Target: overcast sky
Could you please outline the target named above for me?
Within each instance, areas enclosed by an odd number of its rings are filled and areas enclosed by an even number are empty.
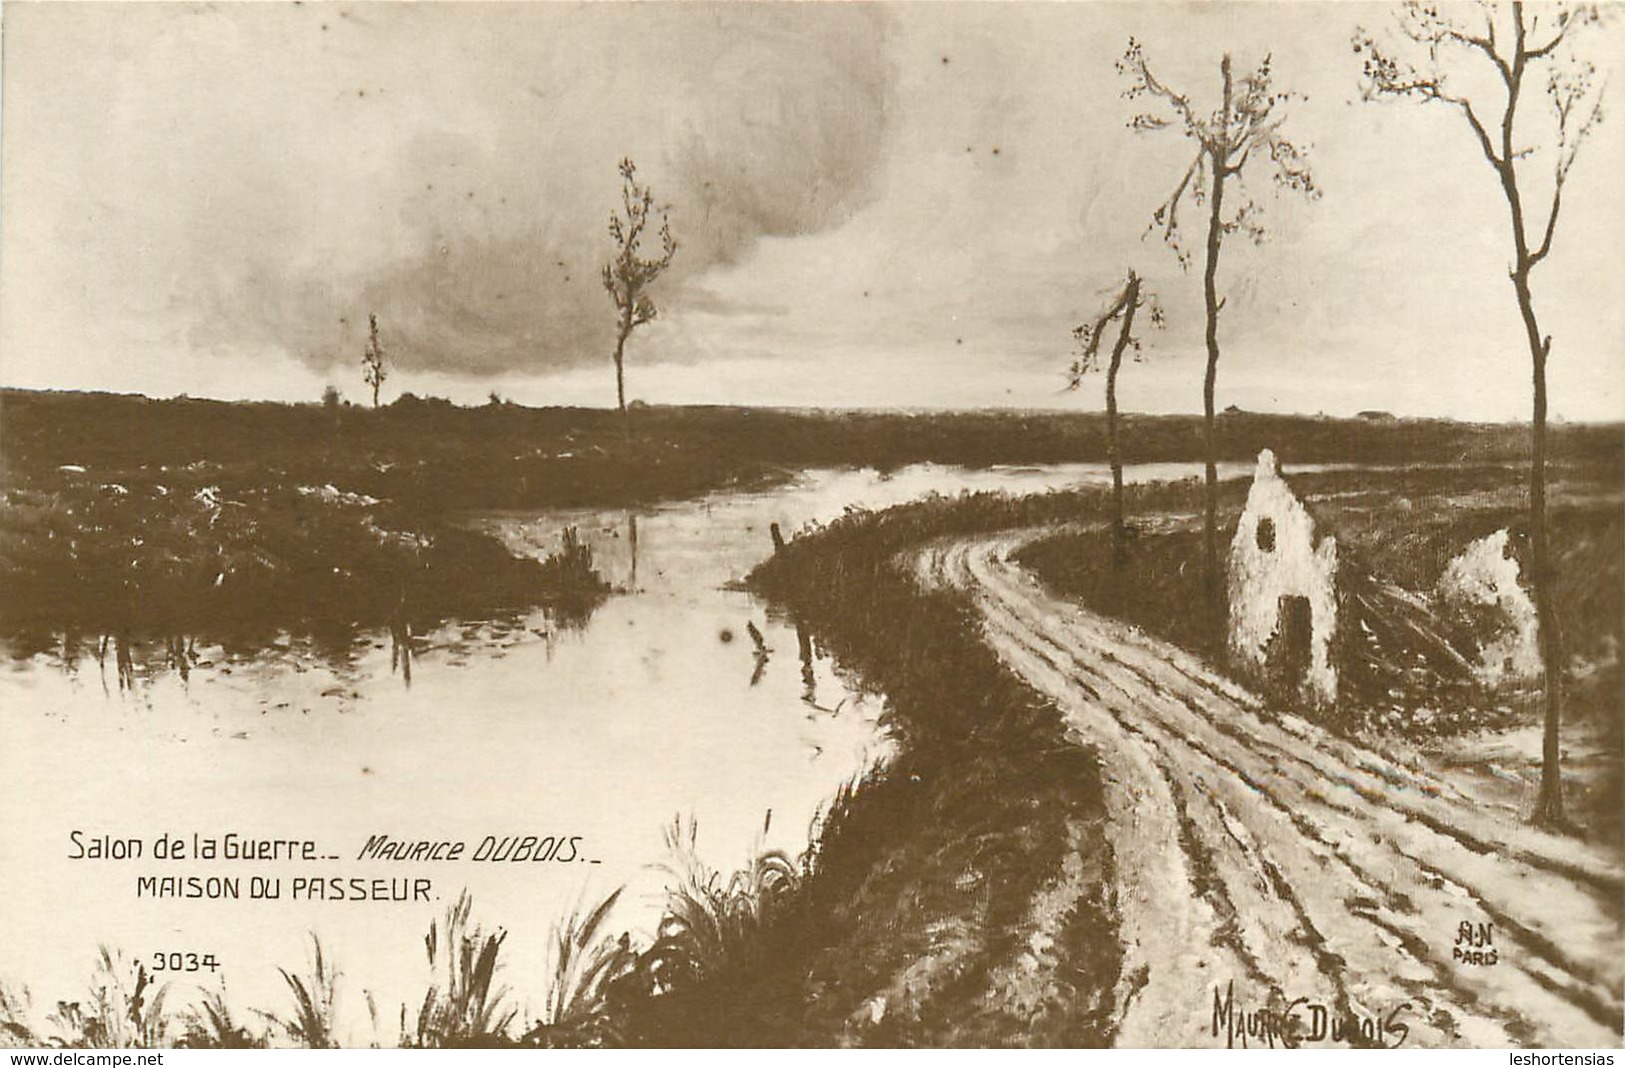
[[[613,404],[612,308],[598,281],[620,158],[629,154],[664,203],[682,248],[657,293],[663,317],[631,342],[627,394],[650,401],[832,406],[1099,407],[1100,386],[1061,393],[1074,327],[1130,265],[1144,273],[1167,307],[1170,329],[1146,335],[1145,363],[1124,370],[1120,402],[1138,411],[1200,411],[1202,287],[1144,227],[1189,160],[1176,133],[1133,134],[1115,63],[1133,33],[1165,80],[1201,99],[1216,99],[1221,53],[1248,67],[1271,50],[1279,83],[1304,93],[1285,129],[1308,145],[1323,197],[1310,205],[1250,181],[1273,232],[1263,248],[1232,238],[1223,252],[1220,405],[1345,415],[1366,408],[1473,418],[1526,418],[1529,361],[1507,273],[1511,247],[1499,184],[1457,115],[1438,105],[1361,103],[1351,30],[1387,22],[1387,6],[1346,3],[869,5],[41,4],[4,4],[3,216],[0,220],[0,381],[17,386],[313,401],[329,383],[357,401],[367,313],[377,312],[393,368],[385,399],[403,390],[482,402],[491,390],[524,403]],[[1552,411],[1569,419],[1625,418],[1624,124],[1603,124],[1573,170],[1554,252],[1534,281],[1543,327],[1553,334]],[[1617,21],[1589,43],[1599,67],[1620,71],[1625,30]]]

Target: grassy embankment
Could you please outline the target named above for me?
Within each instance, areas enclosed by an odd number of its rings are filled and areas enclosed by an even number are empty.
[[[768,915],[749,948],[716,970],[703,966],[668,994],[624,1003],[637,1041],[686,1044],[1048,1045],[1097,1046],[1110,1041],[1112,996],[1121,960],[1110,893],[1110,855],[1101,833],[1101,784],[1093,752],[1067,742],[1058,710],[1003,667],[981,639],[974,609],[956,593],[926,594],[893,566],[893,557],[935,527],[945,502],[935,501],[874,514],[852,513],[811,537],[800,536],[754,574],[751,582],[835,659],[838,667],[888,695],[885,724],[899,745],[893,761],[840,798],[819,830],[803,879]],[[987,495],[953,507],[961,523],[992,523],[1012,502]],[[1027,506],[1075,511],[1078,501],[1057,499]]]

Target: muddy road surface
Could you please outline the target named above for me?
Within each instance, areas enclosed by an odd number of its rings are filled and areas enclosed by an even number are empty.
[[[925,587],[968,590],[980,608],[985,638],[1011,669],[1058,703],[1074,740],[1098,748],[1106,780],[1115,892],[1125,956],[1117,997],[1119,1046],[1338,1044],[1389,1046],[1618,1046],[1622,1019],[1622,865],[1609,851],[1527,827],[1516,812],[1496,809],[1426,770],[1266,708],[1257,698],[1174,647],[1052,596],[1008,558],[1044,530],[930,544],[905,561]]]

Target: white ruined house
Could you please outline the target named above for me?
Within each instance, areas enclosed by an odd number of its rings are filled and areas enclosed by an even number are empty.
[[[1338,552],[1335,537],[1318,536],[1313,518],[1282,477],[1274,452],[1266,448],[1260,453],[1254,478],[1228,557],[1228,643],[1233,659],[1262,675],[1280,677],[1287,687],[1317,701],[1331,702],[1337,696],[1338,678],[1332,648],[1337,629]]]
[[[1509,531],[1500,529],[1473,542],[1447,566],[1434,593],[1437,604],[1457,618],[1472,615],[1494,621],[1481,638],[1477,657],[1472,666],[1475,676],[1486,685],[1536,678],[1541,668],[1536,611],[1532,598],[1520,583],[1520,567],[1511,550]]]
[[[1525,587],[1505,528],[1474,541],[1448,563],[1432,591],[1414,592],[1374,577],[1315,517],[1283,478],[1275,455],[1267,448],[1260,453],[1254,478],[1228,554],[1228,649],[1234,665],[1273,692],[1325,705],[1340,698],[1387,703],[1428,690],[1438,700],[1438,686],[1468,682],[1492,689],[1536,677],[1541,666],[1534,607]]]

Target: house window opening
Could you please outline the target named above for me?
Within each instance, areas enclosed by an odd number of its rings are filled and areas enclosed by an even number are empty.
[[[1274,521],[1270,518],[1266,517],[1259,520],[1256,530],[1256,542],[1259,549],[1266,553],[1274,551],[1276,543],[1276,531]]]

